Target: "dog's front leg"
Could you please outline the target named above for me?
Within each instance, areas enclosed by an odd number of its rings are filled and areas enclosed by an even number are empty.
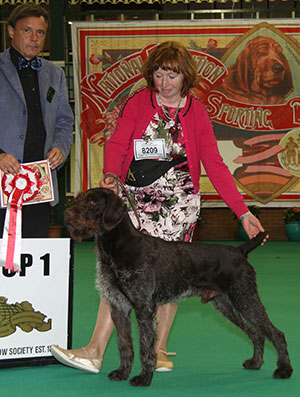
[[[131,371],[134,355],[132,339],[131,332],[131,328],[130,309],[125,313],[112,304],[111,305],[111,316],[116,328],[119,349],[121,361],[118,369],[113,371],[108,375],[111,380],[119,381],[128,379]]]
[[[135,307],[136,318],[139,330],[140,340],[140,355],[142,366],[140,374],[134,377],[130,381],[131,386],[149,386],[151,383],[155,366],[156,358],[154,349],[155,335],[155,309],[150,307],[145,301],[143,306]]]

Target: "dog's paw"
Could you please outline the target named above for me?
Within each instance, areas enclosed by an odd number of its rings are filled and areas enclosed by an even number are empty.
[[[287,365],[282,366],[276,369],[273,374],[273,377],[279,379],[286,379],[290,378],[293,372],[293,370],[291,366],[287,364]]]
[[[133,386],[141,387],[145,387],[150,385],[152,380],[152,375],[145,376],[137,375],[130,380],[130,384]]]
[[[253,359],[249,359],[244,362],[243,365],[245,369],[256,370],[260,369],[263,363],[263,361],[259,361],[252,358]]]
[[[110,380],[119,381],[127,380],[129,376],[129,373],[126,372],[118,369],[113,371],[112,371],[108,376]]]

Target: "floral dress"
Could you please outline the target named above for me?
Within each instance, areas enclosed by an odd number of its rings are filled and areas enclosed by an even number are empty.
[[[139,219],[142,231],[151,235],[157,237],[170,241],[191,241],[192,237],[200,211],[200,193],[196,194],[193,193],[193,186],[186,157],[185,144],[181,126],[178,116],[175,124],[161,110],[156,114],[150,122],[145,132],[144,137],[148,139],[164,138],[166,147],[166,157],[164,161],[170,161],[177,157],[181,156],[183,160],[181,163],[172,167],[156,180],[147,186],[139,187],[125,185],[132,202],[136,209]],[[120,193],[129,208],[129,214],[134,225],[138,226],[137,218],[129,202],[125,193]]]

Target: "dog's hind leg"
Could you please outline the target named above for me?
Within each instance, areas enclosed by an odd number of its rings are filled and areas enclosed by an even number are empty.
[[[149,305],[145,301],[143,306],[135,307],[136,318],[139,330],[140,340],[140,355],[142,367],[140,374],[134,377],[130,381],[131,386],[149,386],[151,383],[155,366],[156,358],[154,347],[155,339],[155,315],[156,311],[154,307],[150,303]]]
[[[253,344],[254,348],[254,352],[252,358],[245,361],[242,365],[247,369],[251,369],[255,370],[259,369],[263,363],[264,343],[265,339],[262,333],[257,332],[256,328],[253,328],[250,323],[245,320],[239,311],[235,310],[232,304],[226,295],[221,294],[216,297],[212,302],[216,309],[225,317],[233,323],[243,331],[251,340]]]
[[[243,317],[258,334],[262,335],[270,340],[277,352],[278,359],[277,360],[277,368],[272,375],[276,378],[287,378],[291,377],[293,370],[291,366],[290,360],[287,348],[287,345],[284,333],[275,327],[270,320],[260,299],[257,291],[256,282],[248,286],[248,294],[246,295],[240,291],[241,292],[239,298],[235,302],[235,308],[238,309]]]
[[[277,351],[278,357],[277,364],[277,368],[274,372],[272,377],[280,379],[290,378],[293,372],[289,356],[287,349],[287,345],[284,333],[278,329],[270,322],[266,328],[266,333],[267,337],[272,343]]]
[[[273,375],[276,378],[289,378],[292,374],[293,370],[290,361],[287,349],[287,345],[284,334],[274,326],[271,322],[259,297],[255,281],[249,282],[246,285],[239,285],[234,288],[231,288],[229,300],[233,306],[233,311],[238,313],[237,316],[241,318],[239,327],[250,337],[254,344],[254,354],[253,358],[244,362],[244,367],[248,369],[255,369],[255,367],[262,364],[263,355],[262,340],[268,338],[275,348],[278,356],[277,367]]]
[[[131,330],[131,326],[130,309],[126,313],[123,311],[118,309],[117,307],[110,303],[111,307],[111,316],[116,328],[118,343],[119,350],[121,359],[119,368],[113,371],[108,375],[111,380],[119,381],[128,379],[131,371],[134,355]]]
[[[290,360],[287,348],[287,345],[284,333],[275,327],[270,320],[262,304],[258,298],[257,303],[254,307],[254,310],[245,311],[243,315],[249,323],[259,331],[259,333],[263,335],[270,340],[277,352],[278,359],[277,360],[277,368],[272,375],[276,378],[280,378],[282,379],[291,377],[293,370],[291,366]],[[246,361],[244,364],[245,368],[250,364]],[[252,300],[255,302],[255,299]]]

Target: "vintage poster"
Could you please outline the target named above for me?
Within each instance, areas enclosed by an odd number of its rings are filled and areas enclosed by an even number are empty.
[[[113,132],[120,108],[128,96],[145,83],[141,74],[142,64],[152,49],[162,42],[170,40],[179,41],[187,47],[197,62],[199,82],[193,91],[205,104],[212,121],[221,154],[234,177],[237,185],[247,203],[260,203],[274,207],[293,205],[300,197],[300,88],[298,71],[300,60],[299,25],[291,20],[245,20],[223,21],[157,21],[72,23],[72,35],[74,66],[74,83],[76,98],[76,190],[97,186],[102,173],[104,145]],[[203,206],[224,206],[202,168],[201,189]]]

